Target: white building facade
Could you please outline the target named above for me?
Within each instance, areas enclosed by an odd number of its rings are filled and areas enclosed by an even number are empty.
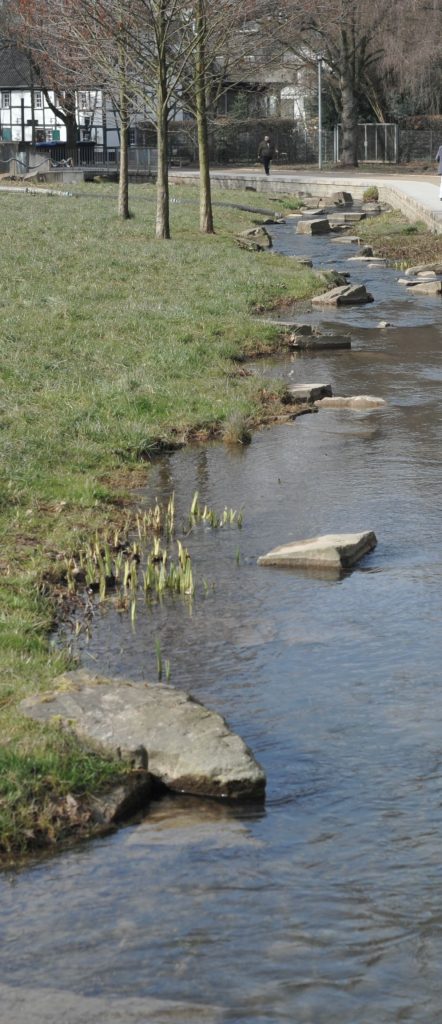
[[[45,93],[39,83],[35,82],[31,65],[25,56],[9,47],[0,48],[0,140],[4,142],[49,143],[66,143],[66,125],[56,112],[60,105],[54,92]],[[119,147],[118,121],[112,104],[105,99],[101,89],[78,90],[75,94],[76,120],[78,128],[78,142],[92,142],[99,146]]]

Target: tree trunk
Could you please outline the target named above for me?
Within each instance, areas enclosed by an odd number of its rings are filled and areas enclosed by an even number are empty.
[[[67,155],[71,158],[73,163],[77,164],[77,150],[78,132],[76,114],[76,100],[75,93],[67,91],[64,95],[64,102],[66,133],[66,139]]]
[[[52,112],[64,123],[66,130],[66,143],[68,154],[71,158],[74,164],[77,162],[77,151],[78,131],[76,115],[76,108],[75,93],[69,92],[62,94],[55,94],[56,102],[52,101],[50,94],[39,76],[38,79],[47,103]],[[41,76],[39,71],[34,64],[33,68],[37,71],[37,75]]]
[[[167,94],[167,68],[164,48],[159,53],[158,59],[157,106],[157,202],[156,215],[156,237],[160,239],[170,239],[169,202],[168,161],[168,117]]]
[[[210,170],[207,115],[206,88],[205,42],[207,32],[204,5],[204,0],[196,0],[196,21],[197,42],[195,60],[195,78],[196,112],[198,135],[200,182],[200,231],[209,234],[214,234],[213,213],[211,195]]]
[[[357,152],[357,105],[351,76],[344,70],[340,77],[340,85],[342,112],[342,147],[341,164],[344,166],[358,166]]]
[[[121,219],[125,220],[130,218],[129,205],[128,174],[128,128],[127,119],[122,118],[120,128],[120,145],[119,168],[118,214]]]
[[[119,171],[118,214],[121,219],[125,220],[130,218],[129,207],[128,168],[128,143],[129,125],[126,70],[124,46],[120,47],[120,90],[119,105],[120,127],[120,146]]]

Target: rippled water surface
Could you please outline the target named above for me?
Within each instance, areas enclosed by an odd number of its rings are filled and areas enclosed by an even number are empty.
[[[346,325],[353,338],[353,351],[288,357],[271,367],[272,373],[294,381],[331,383],[335,394],[373,393],[387,399],[387,407],[366,412],[326,410],[256,434],[249,449],[229,450],[220,445],[192,448],[166,458],[153,469],[140,503],[175,492],[179,518],[187,512],[195,489],[213,508],[244,507],[244,528],[213,531],[201,525],[188,538],[197,580],[210,584],[206,596],[200,587],[191,614],[180,601],[147,611],[140,601],[135,633],[128,619],[110,609],[97,616],[90,643],[80,649],[84,667],[137,679],[156,677],[155,640],[172,663],[172,681],[223,713],[251,746],[269,776],[266,808],[235,808],[189,798],[167,798],[153,805],[143,821],[109,837],[1,880],[1,980],[10,996],[32,999],[34,1021],[52,1021],[59,998],[79,997],[68,1021],[182,1021],[331,1024],[435,1023],[442,1003],[442,714],[441,629],[442,609],[441,482],[442,307],[434,298],[411,298],[397,283],[397,271],[348,265],[354,280],[365,279],[376,302],[326,318]],[[258,567],[257,556],[279,543],[320,533],[374,528],[379,546],[354,572],[340,579]],[[312,252],[317,264],[339,266],[349,249],[327,240],[297,239],[291,226],[275,229],[276,244],[284,251]],[[375,325],[386,318],[393,326],[381,331]]]

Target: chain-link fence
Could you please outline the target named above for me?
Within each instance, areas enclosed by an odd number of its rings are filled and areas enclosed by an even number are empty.
[[[303,127],[295,125],[291,119],[255,119],[241,120],[220,118],[211,125],[209,142],[211,162],[224,165],[231,163],[248,165],[256,163],[259,143],[265,135],[270,136],[275,149],[275,163],[281,165],[288,164],[309,165],[319,162],[319,132],[317,126]],[[398,158],[398,134],[396,125],[368,124],[358,126],[358,159],[362,162],[396,162]],[[193,163],[197,161],[197,146],[196,129],[192,122],[176,123],[171,126],[171,163]],[[338,163],[341,157],[342,143],[342,128],[338,125],[333,129],[321,130],[321,156],[323,164]]]
[[[317,127],[303,128],[296,126],[291,119],[267,118],[240,120],[229,118],[220,118],[211,124],[209,142],[211,165],[239,165],[252,166],[257,164],[259,144],[266,134],[271,137],[275,150],[274,164],[283,169],[284,165],[319,165],[319,140],[321,143],[321,161],[323,165],[339,164],[342,153],[342,129],[340,125],[321,131],[321,141]],[[380,123],[358,125],[358,161],[374,163],[399,163],[422,162],[434,165],[435,154],[442,142],[442,133],[435,129],[400,129],[397,125]],[[117,169],[119,152],[118,147],[104,147],[89,143],[79,143],[73,150],[64,143],[48,143],[37,145],[1,142],[0,147],[0,171],[6,171],[10,166],[11,160],[20,157],[22,169],[13,173],[25,173],[36,166],[36,160],[48,159],[51,164],[69,164],[82,167],[111,166]],[[197,129],[193,121],[172,123],[170,127],[169,146],[169,159],[171,166],[198,165]],[[129,146],[129,168],[138,173],[156,173],[156,134],[155,127],[144,130],[143,145]]]
[[[357,153],[358,161],[374,163],[380,162],[389,163],[397,163],[399,158],[399,130],[397,125],[392,123],[364,123],[357,126]],[[334,151],[335,161],[339,162],[342,150],[342,127],[339,123],[334,130]]]
[[[295,127],[292,119],[264,118],[243,120],[220,118],[212,123],[209,134],[209,150],[212,163],[224,165],[231,163],[248,165],[256,163],[259,144],[266,134],[271,138],[275,151],[275,164],[309,164],[317,162],[319,149],[318,144],[318,132],[316,128],[307,129]],[[170,127],[170,155],[171,163],[180,165],[197,162],[198,153],[196,128],[193,122],[175,122]],[[323,159],[327,162],[334,162],[334,136],[333,131],[322,131],[322,145]]]

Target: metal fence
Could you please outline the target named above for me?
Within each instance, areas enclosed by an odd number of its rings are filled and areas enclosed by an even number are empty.
[[[71,147],[64,143],[51,143],[37,144],[36,148],[41,155],[45,155],[50,159],[52,166],[75,166],[83,168],[103,167],[117,169],[119,162],[120,151],[119,147],[100,146],[93,143],[78,143],[76,147]],[[156,170],[157,162],[157,150],[150,147],[129,147],[128,152],[129,170],[148,172]]]
[[[435,155],[439,147],[442,143],[442,133],[429,129],[400,129],[400,153],[399,158],[402,163],[417,161],[428,161],[434,164]]]
[[[265,118],[242,120],[221,118],[212,123],[209,139],[210,157],[214,164],[256,164],[259,143],[265,135],[270,135],[275,149],[275,163],[280,164],[306,164],[319,163],[319,132],[317,126],[301,127],[289,119]],[[397,162],[399,158],[399,130],[396,124],[370,124],[358,125],[357,149],[359,162]],[[197,146],[196,129],[192,121],[171,125],[171,133],[173,160],[180,163],[197,162]],[[321,154],[323,163],[339,163],[342,153],[342,127],[338,125],[333,129],[321,130]]]
[[[317,165],[319,160],[319,135],[317,127],[299,128],[290,119],[264,118],[242,121],[225,118],[212,123],[210,134],[210,157],[213,165],[241,164],[250,166],[256,164],[259,143],[266,134],[271,135],[275,148],[275,165]],[[105,168],[118,172],[119,148],[99,146],[92,143],[80,143],[72,149],[65,142],[36,145],[0,142],[0,171],[23,175],[41,167],[74,166],[81,168]],[[395,163],[425,162],[434,167],[435,154],[442,142],[442,138],[435,129],[401,129],[397,125],[380,123],[358,125],[358,162]],[[171,125],[169,155],[171,165],[198,164],[198,150],[196,128],[193,122],[181,122]],[[155,134],[153,129],[149,146],[130,146],[128,151],[129,171],[135,175],[155,175],[157,167],[157,150],[154,144]],[[338,125],[332,130],[323,130],[321,134],[321,155],[323,165],[338,164],[342,153],[342,127]]]
[[[364,123],[357,126],[357,156],[359,162],[370,162],[397,163],[399,158],[399,129],[397,124],[389,123]],[[335,163],[340,161],[342,149],[342,127],[339,123],[334,130],[334,153]]]

